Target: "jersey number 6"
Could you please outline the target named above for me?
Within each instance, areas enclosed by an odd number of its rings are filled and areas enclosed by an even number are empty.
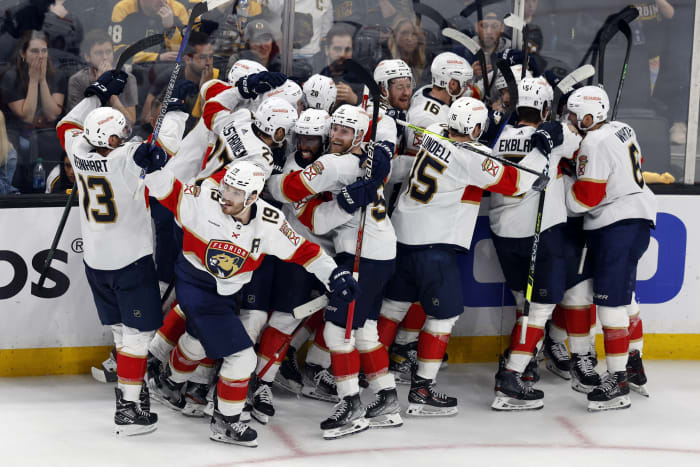
[[[633,172],[633,176],[638,186],[643,189],[645,183],[644,181],[643,174],[641,168],[641,162],[639,159],[639,151],[635,144],[629,144],[629,154]]]

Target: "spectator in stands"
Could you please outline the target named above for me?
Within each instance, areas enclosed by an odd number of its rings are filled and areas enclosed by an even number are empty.
[[[51,169],[52,163],[57,163],[61,148],[56,135],[55,126],[63,108],[67,78],[59,71],[55,70],[49,58],[48,43],[45,33],[38,31],[27,31],[18,44],[15,63],[8,69],[0,82],[0,91],[2,95],[2,102],[8,106],[7,121],[7,129],[10,140],[18,152],[18,165],[13,184],[23,192],[30,191],[33,163],[39,157],[43,158],[46,171]]]
[[[49,47],[55,49],[62,50],[77,56],[80,56],[80,46],[83,39],[83,27],[76,15],[68,10],[65,0],[56,0],[53,4],[49,6],[49,10],[46,14],[42,30],[47,34],[49,41]]]
[[[62,164],[56,165],[49,174],[46,181],[46,193],[70,194],[71,190],[75,183],[75,175],[70,160],[65,152],[62,152],[63,160]]]
[[[510,41],[503,36],[504,28],[503,18],[507,12],[506,8],[500,4],[492,4],[483,6],[483,19],[477,22],[477,31],[479,44],[484,52],[486,57],[486,62],[487,72],[491,72],[494,67],[500,53],[510,46]],[[463,47],[459,46],[454,51],[467,59],[472,66],[475,81],[481,78],[482,74],[481,66],[474,56],[467,50]]]
[[[268,21],[261,19],[254,19],[247,24],[243,35],[244,47],[239,56],[232,56],[229,62],[229,68],[239,59],[244,59],[253,60],[265,66],[268,70],[277,72],[281,71],[281,63],[280,50],[276,40],[272,27]]]
[[[180,70],[178,81],[183,80],[188,80],[196,84],[196,91],[207,81],[218,78],[220,70],[213,68],[213,48],[210,38],[202,32],[194,30],[190,35],[183,59],[185,64]],[[150,112],[152,101],[164,91],[168,84],[173,69],[168,68],[161,71],[154,82],[150,87],[141,112],[141,122],[147,122],[150,118]],[[197,118],[201,115],[199,100],[192,110],[192,117]]]
[[[114,67],[114,61],[113,44],[108,34],[101,30],[93,30],[88,32],[82,45],[83,57],[89,66],[69,77],[68,84],[66,110],[69,111],[83,99],[85,89],[101,75]],[[128,80],[124,90],[119,96],[114,95],[110,98],[109,105],[122,112],[131,124],[135,123],[136,113],[136,106],[138,102],[138,92],[136,79],[131,73],[127,73]]]
[[[326,61],[326,66],[319,74],[333,78],[337,88],[336,107],[346,103],[353,105],[357,105],[361,102],[363,86],[358,79],[354,77],[351,73],[345,71],[343,65],[345,60],[352,58],[353,54],[353,35],[354,29],[348,25],[342,23],[333,25],[326,37],[326,42],[324,49]]]
[[[394,18],[397,14],[410,15],[412,11],[411,3],[403,1],[381,0],[333,0],[334,14],[334,21],[337,23],[344,23],[353,25],[358,29],[363,26],[389,26]]]
[[[395,20],[392,27],[392,33],[388,42],[391,58],[402,60],[410,66],[418,87],[424,85],[429,80],[430,76],[423,76],[426,72],[426,50],[425,37],[422,29],[418,26],[413,18],[402,16],[398,16]]]
[[[116,53],[136,41],[150,35],[165,32],[166,36],[166,48],[159,53],[155,52],[141,52],[134,57],[133,62],[175,61],[177,57],[177,50],[182,38],[179,28],[183,27],[187,24],[189,16],[185,7],[179,2],[175,0],[121,0],[114,7],[112,11],[112,22],[110,30]]]
[[[12,185],[12,181],[17,163],[17,153],[8,138],[5,122],[4,114],[0,111],[0,195],[15,194],[19,193],[19,190]]]
[[[538,0],[525,0],[524,13],[524,19],[527,24],[531,23],[532,21],[538,6]]]

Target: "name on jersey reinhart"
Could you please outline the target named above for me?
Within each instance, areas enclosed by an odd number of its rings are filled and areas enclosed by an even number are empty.
[[[624,126],[618,130],[615,134],[622,143],[624,143],[632,137],[632,130],[630,127]]]
[[[83,171],[101,172],[108,172],[107,164],[108,160],[87,159],[83,159],[74,154],[74,166]]]
[[[431,154],[449,164],[450,160],[451,153],[448,148],[432,138],[427,133],[424,138],[421,146]]]

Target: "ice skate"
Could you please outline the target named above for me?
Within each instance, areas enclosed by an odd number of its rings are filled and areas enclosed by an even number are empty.
[[[276,413],[272,401],[272,396],[271,383],[258,380],[255,378],[257,382],[253,383],[255,388],[252,398],[252,417],[262,424],[267,424],[272,416]]]
[[[629,355],[626,368],[628,377],[629,388],[645,397],[649,397],[649,393],[646,387],[647,380],[640,353],[637,349],[629,353]]]
[[[164,363],[152,354],[149,351],[147,358],[147,374],[149,379],[155,377],[153,376],[160,375],[163,371],[163,367]]]
[[[540,409],[544,406],[543,401],[544,393],[540,390],[535,389],[528,385],[524,384],[519,373],[505,369],[501,369],[496,377],[495,390],[496,396],[491,406],[492,409],[499,411],[534,410]]]
[[[100,368],[92,367],[91,370],[92,375],[95,380],[102,383],[114,383],[118,381],[117,370],[116,350],[113,348],[108,358],[104,361],[102,363]]]
[[[186,403],[184,395],[185,383],[176,383],[169,378],[171,373],[169,366],[165,366],[164,371],[150,378],[148,384],[153,398],[164,405],[175,410],[181,411],[185,407]]]
[[[537,383],[540,379],[539,368],[538,363],[534,355],[528,364],[525,370],[521,376],[522,381],[531,386]]]
[[[570,372],[572,389],[578,392],[586,394],[590,393],[595,387],[601,384],[600,376],[595,370],[592,359],[590,354],[572,354],[572,363]]]
[[[209,438],[214,441],[231,444],[235,444],[250,447],[257,447],[257,432],[246,424],[239,420],[240,415],[229,416],[225,416],[215,409],[214,414],[211,419],[210,426],[211,433]]]
[[[413,342],[408,344],[403,345],[393,344],[390,354],[390,359],[389,370],[394,373],[395,380],[397,384],[411,384],[411,380],[412,374],[417,370],[417,342]]]
[[[286,359],[281,363],[280,368],[275,377],[275,381],[277,385],[296,395],[300,395],[303,384],[302,376],[296,356],[296,349],[290,346],[287,352]]]
[[[376,399],[367,406],[365,417],[369,420],[370,428],[375,428],[398,427],[404,424],[400,414],[401,409],[398,400],[397,392],[394,388],[380,390],[376,395]]]
[[[565,380],[570,380],[571,378],[570,372],[571,366],[571,360],[568,349],[564,343],[555,342],[547,336],[544,341],[543,352],[546,360],[545,365],[549,371]]]
[[[210,386],[206,398],[207,402],[206,406],[204,410],[204,415],[212,418],[214,411],[214,400],[216,397],[216,390],[217,380],[215,379]]]
[[[123,399],[123,393],[121,389],[115,387],[116,405],[116,410],[114,418],[115,427],[114,428],[114,434],[118,437],[145,434],[156,430],[158,417],[157,414],[142,409],[142,404],[138,404],[134,401],[128,401]]]
[[[607,373],[601,385],[593,389],[587,396],[589,401],[588,408],[589,411],[600,411],[622,409],[629,408],[631,405],[627,375],[625,371],[611,373]]]
[[[201,383],[187,382],[184,397],[185,401],[185,405],[182,410],[183,415],[194,417],[205,417],[205,410],[207,403],[207,395],[209,391],[209,385]]]
[[[323,431],[323,438],[328,440],[335,439],[366,430],[369,426],[369,422],[365,417],[365,408],[362,406],[359,394],[347,396],[334,406],[334,413],[328,418],[320,423],[320,427]]]
[[[302,391],[303,396],[328,402],[339,402],[334,376],[327,370],[318,365],[312,364],[307,362],[305,366]]]
[[[432,384],[434,381],[414,375],[410,391],[408,396],[409,406],[406,411],[406,415],[413,416],[449,416],[457,414],[458,410],[457,405],[457,399],[435,391]]]

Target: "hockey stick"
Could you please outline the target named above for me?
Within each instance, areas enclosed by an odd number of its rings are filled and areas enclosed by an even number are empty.
[[[488,73],[486,73],[486,62],[485,55],[480,45],[476,41],[465,34],[453,28],[443,28],[442,33],[445,37],[449,38],[463,46],[473,55],[476,56],[482,70],[482,74],[484,90],[482,100],[485,100],[488,94],[487,91],[489,88]]]
[[[51,245],[50,249],[45,260],[44,265],[39,280],[37,284],[39,288],[42,288],[47,276],[48,271],[64,229],[73,202],[77,191],[77,180],[73,185]],[[140,40],[129,46],[123,51],[118,60],[115,69],[117,71],[121,70],[126,61],[139,52],[163,42],[165,37],[161,34],[149,36]]]
[[[528,27],[523,18],[515,14],[509,14],[505,16],[503,21],[505,25],[511,27],[514,31],[516,30],[521,32],[523,40],[522,51],[523,55],[523,59],[521,75],[521,79],[525,77],[527,71],[529,55],[529,48],[528,44],[529,34]]]
[[[309,301],[303,304],[296,306],[293,310],[293,316],[297,319],[303,319],[321,310],[327,306],[329,302],[328,296],[324,294]]]
[[[284,342],[280,348],[274,353],[272,358],[268,360],[266,364],[257,375],[260,380],[274,364],[279,361],[283,358],[291,344],[291,342],[296,335],[299,331],[306,323],[309,319],[303,319],[295,328],[293,332],[285,338]]]
[[[595,68],[590,64],[586,64],[574,70],[559,81],[555,87],[554,92],[554,96],[551,109],[550,110],[550,121],[556,121],[559,104],[562,97],[572,91],[575,85],[579,84],[595,75]]]
[[[627,42],[626,53],[620,77],[618,87],[616,98],[612,110],[611,121],[614,121],[616,117],[619,103],[620,103],[623,86],[626,78],[629,62],[632,43],[631,33],[631,29],[628,23],[621,20],[617,22],[619,29],[626,38]]]
[[[376,136],[380,102],[380,89],[373,77],[363,66],[351,59],[344,61],[345,68],[359,78],[369,90],[371,98],[373,102],[373,108],[370,135],[370,140],[367,146],[367,159],[365,175],[365,179],[370,179],[372,174],[373,150],[373,146]],[[359,270],[361,254],[367,210],[365,205],[361,210],[361,214],[357,237],[353,267],[353,275],[355,280],[359,282]],[[350,343],[356,301],[354,299],[348,306],[345,334],[345,341]]]
[[[190,14],[179,49],[174,68],[172,72],[161,104],[160,111],[152,132],[150,144],[151,148],[156,146],[159,134],[175,84],[182,66],[182,62],[184,54],[195,19],[205,13],[213,9],[232,1],[233,0],[206,0],[194,5]],[[143,188],[146,170],[142,168],[137,188],[133,194],[133,199],[137,199],[140,193]]]

